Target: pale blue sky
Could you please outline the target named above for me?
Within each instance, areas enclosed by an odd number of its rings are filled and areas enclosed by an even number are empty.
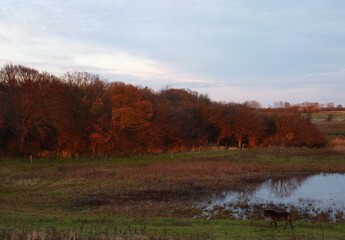
[[[246,100],[256,100],[267,106],[277,101],[287,101],[293,103],[308,101],[316,101],[322,103],[333,102],[345,105],[345,0],[150,0],[67,0],[2,0],[0,6],[0,62],[2,66],[7,63],[22,64],[59,75],[69,71],[86,71],[99,74],[110,81],[122,81],[142,86],[147,86],[157,90],[168,85],[172,87],[187,88],[208,94],[214,100],[242,102]]]

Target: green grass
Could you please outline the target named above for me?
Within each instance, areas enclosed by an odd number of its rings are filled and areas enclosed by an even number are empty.
[[[192,218],[191,202],[188,198],[206,191],[220,191],[228,187],[246,185],[246,178],[264,174],[272,174],[304,172],[345,172],[344,154],[323,149],[285,148],[267,149],[219,150],[208,150],[167,154],[137,156],[122,158],[112,158],[46,159],[33,159],[32,163],[27,159],[0,159],[0,238],[15,233],[22,238],[33,232],[38,232],[42,235],[53,234],[61,236],[68,231],[79,239],[98,239],[103,233],[110,238],[115,236],[125,239],[327,239],[343,239],[345,235],[345,223],[309,222],[294,222],[295,230],[282,230],[282,222],[277,230],[270,229],[264,220],[198,219]],[[169,196],[168,200],[163,198]]]
[[[270,228],[266,221],[238,220],[204,220],[177,218],[135,218],[101,215],[94,215],[90,214],[80,215],[64,215],[63,217],[58,214],[55,217],[17,214],[10,216],[6,216],[7,220],[5,223],[1,220],[1,229],[11,230],[13,232],[21,230],[22,231],[51,231],[53,228],[56,233],[60,233],[67,230],[78,234],[81,238],[85,238],[99,236],[103,234],[109,237],[128,237],[125,239],[136,239],[135,237],[141,236],[148,239],[155,239],[153,236],[157,237],[156,239],[338,239],[342,239],[345,235],[345,224],[341,223],[337,224],[313,222],[294,222],[294,230],[289,229],[283,230],[283,223],[279,223],[277,229]]]
[[[340,122],[336,122],[333,121],[329,122],[321,122],[317,123],[318,126],[325,136],[327,136],[329,139],[338,137],[345,138],[345,121]]]
[[[314,113],[312,116],[312,121],[319,127],[321,131],[328,139],[337,138],[345,138],[345,111],[332,111],[330,112],[324,112]],[[330,122],[328,119],[330,115],[331,117]]]
[[[333,121],[344,121],[345,119],[345,111],[324,111],[322,112],[313,113],[312,115],[312,119],[315,121],[326,121],[330,119]]]

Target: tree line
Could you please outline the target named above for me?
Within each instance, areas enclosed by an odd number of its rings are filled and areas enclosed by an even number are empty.
[[[0,155],[27,155],[48,156],[109,155],[120,156],[132,154],[187,150],[214,145],[244,147],[291,146],[319,147],[324,145],[326,140],[315,125],[293,108],[262,109],[253,104],[224,103],[212,101],[208,96],[186,89],[165,88],[158,91],[121,82],[109,82],[94,74],[83,72],[73,72],[57,77],[47,72],[40,72],[34,69],[20,65],[7,64],[0,71]]]

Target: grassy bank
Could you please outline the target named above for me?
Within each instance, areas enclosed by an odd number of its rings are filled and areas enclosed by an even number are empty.
[[[277,229],[272,229],[268,227],[268,222],[261,220],[230,220],[226,219],[218,220],[199,220],[188,218],[135,218],[104,215],[80,214],[66,214],[62,215],[57,213],[53,216],[42,216],[26,214],[21,213],[16,215],[6,216],[6,222],[1,222],[2,226],[0,232],[0,239],[32,239],[33,235],[39,237],[38,239],[175,239],[255,239],[275,239],[298,240],[310,239],[321,240],[343,239],[345,235],[345,223],[340,223],[336,224],[320,222],[293,222],[295,228],[283,230],[283,223],[279,223]],[[20,238],[13,238],[13,236],[20,236]]]
[[[295,222],[296,227],[293,231],[280,229],[276,230],[269,229],[266,222],[260,219],[250,220],[220,219],[192,219],[199,210],[192,207],[195,200],[226,189],[239,189],[250,182],[255,185],[255,181],[268,175],[326,172],[345,172],[344,153],[323,149],[281,148],[268,149],[220,150],[209,150],[181,153],[139,156],[124,158],[106,158],[96,159],[86,158],[61,160],[57,159],[33,159],[32,163],[27,159],[0,159],[0,230],[0,238],[9,239],[11,234],[24,237],[30,234],[52,235],[61,236],[73,235],[76,239],[91,238],[98,239],[103,234],[104,239],[110,239],[115,236],[124,239],[275,239],[342,239],[345,235],[345,223],[334,224],[325,222]]]

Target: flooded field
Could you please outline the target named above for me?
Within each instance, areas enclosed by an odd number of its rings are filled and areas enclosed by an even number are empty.
[[[244,189],[240,191],[228,191],[213,195],[210,201],[199,204],[203,210],[201,217],[212,217],[227,214],[235,218],[244,218],[244,219],[261,217],[260,216],[264,208],[270,208],[278,210],[287,210],[292,212],[296,218],[303,220],[310,220],[317,219],[328,220],[333,222],[344,221],[345,203],[345,174],[318,174],[316,175],[305,175],[268,178],[254,187],[249,184],[248,189]]]

